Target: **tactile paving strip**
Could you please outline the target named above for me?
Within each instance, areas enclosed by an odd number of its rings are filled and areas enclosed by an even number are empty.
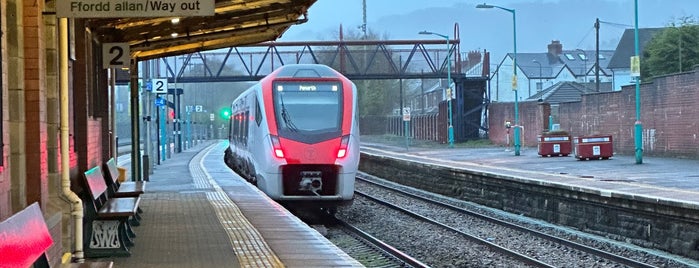
[[[213,144],[199,153],[190,161],[189,166],[193,178],[196,189],[209,189],[213,188],[214,192],[207,192],[207,197],[217,214],[219,220],[228,235],[234,251],[240,263],[241,267],[285,267],[279,258],[271,249],[259,232],[255,228],[245,217],[235,203],[233,203],[227,195],[205,170],[203,163],[204,156],[217,145]]]

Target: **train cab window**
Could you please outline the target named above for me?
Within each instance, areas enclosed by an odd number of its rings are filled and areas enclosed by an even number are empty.
[[[279,134],[288,138],[304,142],[315,142],[331,138],[341,133],[343,102],[342,85],[338,82],[285,82],[274,82],[273,98],[276,122]]]

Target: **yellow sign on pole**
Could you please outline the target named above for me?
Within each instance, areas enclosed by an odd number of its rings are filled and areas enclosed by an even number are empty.
[[[512,90],[515,91],[517,90],[517,77],[518,76],[514,75],[512,77]]]
[[[634,77],[640,77],[640,57],[638,56],[632,56],[630,59],[630,68],[631,76]]]

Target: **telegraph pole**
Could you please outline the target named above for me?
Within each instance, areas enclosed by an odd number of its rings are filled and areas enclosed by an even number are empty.
[[[600,22],[598,17],[595,22],[594,26],[596,30],[596,51],[595,56],[596,54],[595,65],[595,76],[596,92],[600,91],[599,70],[599,34]]]

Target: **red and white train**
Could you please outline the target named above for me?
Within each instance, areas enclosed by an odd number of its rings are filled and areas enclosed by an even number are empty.
[[[357,90],[355,84],[338,72],[325,65],[297,64],[280,67],[244,92],[232,103],[229,133],[229,146],[226,150],[224,159],[227,165],[274,200],[284,205],[325,208],[335,210],[336,206],[349,204],[353,200],[355,179],[360,156],[357,105]]]

